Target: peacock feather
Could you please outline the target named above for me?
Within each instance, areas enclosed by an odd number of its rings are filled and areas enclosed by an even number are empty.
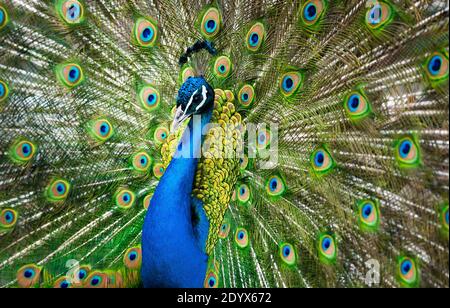
[[[0,0],[0,287],[47,288],[196,287],[448,287],[449,88],[448,5],[444,0],[258,0],[252,1],[188,0]]]

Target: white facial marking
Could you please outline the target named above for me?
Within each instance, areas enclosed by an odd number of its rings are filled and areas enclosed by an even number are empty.
[[[202,93],[203,99],[201,103],[202,104],[200,104],[196,107],[196,111],[197,111],[206,103],[207,95],[207,91],[205,86],[203,84],[202,89]]]

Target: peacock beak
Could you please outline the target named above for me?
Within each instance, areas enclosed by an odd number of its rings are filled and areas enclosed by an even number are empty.
[[[187,114],[186,111],[183,110],[181,104],[177,109],[175,114],[174,119],[171,126],[171,133],[172,133],[178,130],[178,129],[185,120],[190,117],[191,114]]]

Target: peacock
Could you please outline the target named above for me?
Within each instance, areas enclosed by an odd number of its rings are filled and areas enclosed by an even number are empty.
[[[118,288],[163,287],[199,288],[449,287],[449,78],[448,3],[441,0],[0,0],[0,288]]]

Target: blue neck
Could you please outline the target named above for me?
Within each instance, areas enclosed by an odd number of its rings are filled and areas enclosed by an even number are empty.
[[[189,124],[189,128],[183,135],[181,144],[164,174],[154,194],[144,223],[142,239],[142,250],[143,254],[141,276],[145,287],[202,287],[205,276],[208,258],[203,249],[205,245],[206,236],[198,237],[199,233],[193,223],[191,198],[196,170],[198,163],[199,150],[203,141],[202,130],[211,121],[212,109],[201,116],[201,128],[195,127],[193,118]],[[187,151],[195,155],[187,156]],[[203,223],[203,228],[209,228]]]

